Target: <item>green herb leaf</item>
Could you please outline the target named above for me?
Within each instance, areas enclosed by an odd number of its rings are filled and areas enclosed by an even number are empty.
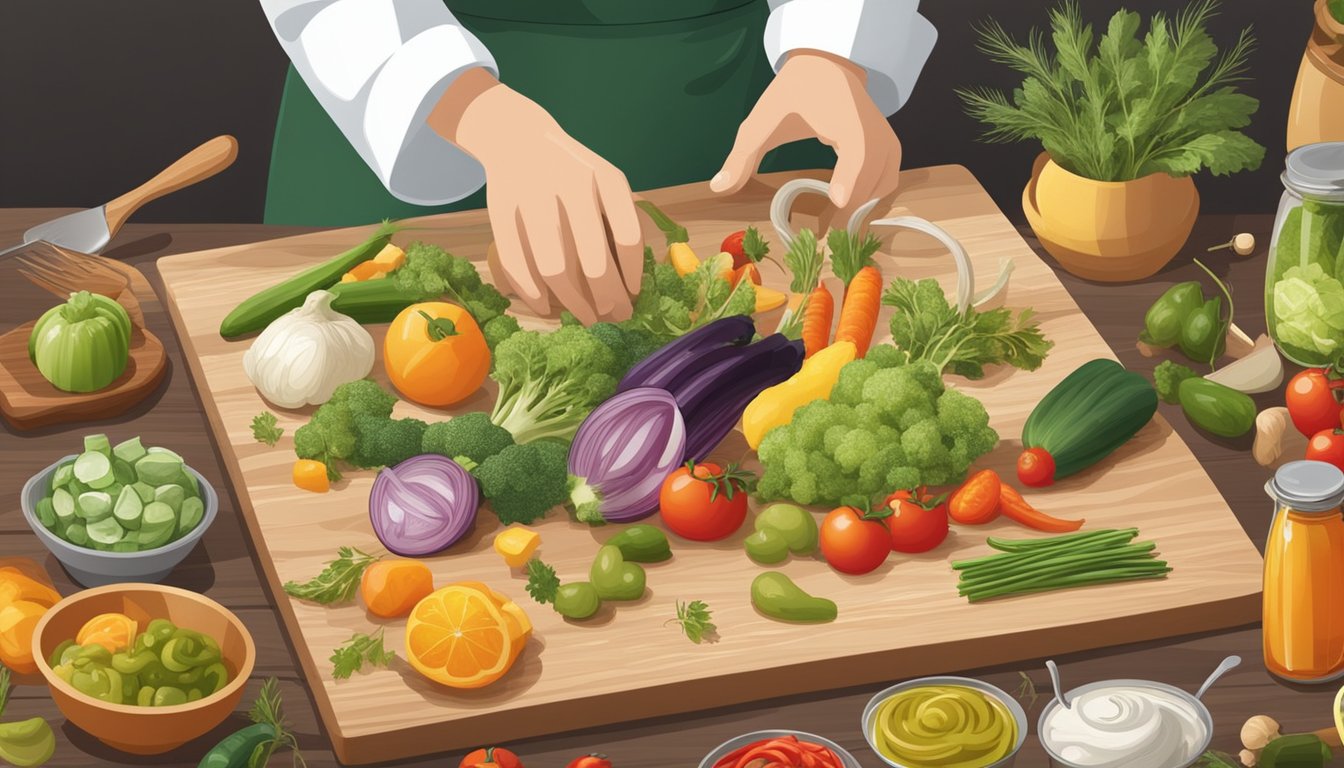
[[[759,231],[753,226],[748,226],[744,233],[743,242],[743,252],[745,256],[753,262],[759,262],[767,256],[770,250],[769,246],[761,236]]]
[[[1219,751],[1209,750],[1203,754],[1195,764],[1195,768],[1241,768],[1242,764],[1239,758],[1228,753]]]
[[[353,634],[348,642],[335,650],[329,660],[334,664],[333,678],[338,680],[349,678],[353,673],[361,670],[366,663],[372,666],[387,666],[395,657],[395,653],[384,649],[384,630],[380,628],[371,635],[358,633]]]
[[[323,570],[314,578],[306,582],[287,581],[283,586],[285,592],[294,597],[325,605],[344,603],[353,599],[365,569],[380,558],[351,547],[340,547],[337,559],[328,562]]]
[[[804,228],[797,233],[789,244],[784,259],[784,264],[792,275],[790,291],[796,294],[806,294],[815,289],[819,282],[823,258],[818,246],[816,235],[810,229]]]
[[[298,747],[297,739],[291,731],[283,710],[283,704],[278,688],[278,678],[270,677],[263,684],[257,700],[253,704],[249,711],[249,717],[254,723],[270,725],[276,732],[276,738],[259,744],[254,750],[248,761],[249,768],[266,768],[275,749],[283,747],[291,750],[294,764],[300,766],[306,765]]]
[[[711,612],[703,601],[696,600],[689,603],[677,602],[676,618],[668,622],[678,624],[689,639],[693,642],[699,644],[708,635],[715,632],[717,628],[711,621]]]
[[[831,253],[832,272],[847,286],[863,267],[873,265],[873,256],[880,246],[880,240],[870,232],[863,238],[840,229],[833,229],[828,233],[827,243]]]
[[[254,439],[259,442],[273,447],[283,434],[284,430],[278,426],[277,416],[270,412],[262,412],[253,418],[251,424],[251,431]]]
[[[526,586],[526,590],[535,601],[544,604],[554,603],[560,582],[553,567],[549,566],[538,558],[532,558],[526,565],[528,580]]]

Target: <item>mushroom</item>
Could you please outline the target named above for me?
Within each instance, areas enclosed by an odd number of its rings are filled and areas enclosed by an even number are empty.
[[[1225,243],[1209,247],[1206,251],[1211,252],[1219,250],[1230,249],[1239,256],[1248,256],[1254,251],[1256,242],[1254,235],[1250,233],[1239,233],[1231,240]]]

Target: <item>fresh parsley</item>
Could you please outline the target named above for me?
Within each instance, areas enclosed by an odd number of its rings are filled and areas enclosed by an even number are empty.
[[[299,750],[297,740],[286,720],[276,678],[271,676],[264,682],[258,697],[249,711],[249,717],[254,723],[269,725],[273,728],[276,734],[275,738],[264,742],[255,749],[248,762],[249,768],[265,768],[276,750],[280,748],[288,748],[293,756],[293,764],[297,766],[307,766]]]
[[[525,588],[529,595],[538,603],[547,604],[554,603],[560,583],[554,568],[537,558],[532,558],[526,565],[528,580]]]
[[[351,547],[340,547],[337,559],[328,562],[323,570],[314,578],[305,582],[288,581],[283,586],[284,591],[294,597],[325,605],[344,603],[353,599],[365,569],[380,558]]]
[[[347,643],[335,649],[330,659],[333,664],[333,679],[348,679],[353,673],[361,670],[366,663],[372,666],[387,666],[395,657],[395,653],[384,648],[384,630],[381,628],[372,634],[354,633]]]
[[[668,622],[678,624],[687,637],[693,642],[699,644],[708,636],[716,632],[716,626],[711,620],[711,612],[704,601],[695,600],[688,603],[677,602],[676,617]]]
[[[255,441],[274,447],[284,433],[284,429],[279,427],[277,418],[272,412],[262,412],[253,418],[251,424],[251,431]]]
[[[880,240],[872,232],[862,237],[841,229],[832,229],[827,236],[827,244],[831,254],[832,272],[847,286],[863,267],[873,265],[873,256],[880,246]]]
[[[759,262],[767,256],[770,249],[768,244],[762,237],[759,231],[753,226],[748,226],[744,233],[742,247],[744,255],[753,262]]]
[[[968,308],[964,314],[951,305],[935,279],[927,278],[917,282],[897,277],[883,294],[882,304],[896,308],[891,318],[892,343],[906,356],[908,362],[928,359],[942,371],[974,379],[983,378],[986,365],[1007,364],[1023,370],[1038,369],[1054,343],[1044,338],[1030,309],[1024,309],[1015,315],[1009,308],[1002,308],[981,312]]]
[[[1255,42],[1248,27],[1222,55],[1205,28],[1218,9],[1215,0],[1196,1],[1171,18],[1160,12],[1151,16],[1146,34],[1140,37],[1141,17],[1125,9],[1114,13],[1099,40],[1091,24],[1084,24],[1077,0],[1070,0],[1050,13],[1050,36],[1034,30],[1022,44],[992,20],[981,28],[979,49],[993,61],[1025,75],[1022,85],[1009,95],[987,87],[958,90],[968,113],[989,126],[983,139],[993,142],[1038,140],[1056,163],[1076,174],[1098,181],[1127,181],[1158,172],[1187,177],[1206,167],[1217,176],[1259,167],[1266,150],[1242,132],[1260,105],[1257,100],[1236,90],[1244,80]]]
[[[784,264],[791,274],[790,291],[795,294],[807,294],[816,288],[819,282],[823,260],[816,236],[810,229],[803,228],[790,241],[784,257]]]

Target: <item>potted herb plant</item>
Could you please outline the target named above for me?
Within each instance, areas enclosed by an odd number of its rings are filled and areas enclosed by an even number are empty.
[[[1022,44],[992,20],[981,29],[979,48],[992,59],[1026,76],[1011,95],[990,89],[963,89],[958,92],[969,114],[989,126],[984,139],[997,142],[1033,140],[1044,146],[1023,196],[1024,213],[1043,246],[1067,270],[1083,278],[1111,282],[1142,279],[1159,271],[1183,247],[1198,214],[1199,196],[1190,175],[1207,168],[1217,176],[1259,167],[1265,149],[1242,132],[1258,107],[1258,100],[1238,92],[1254,42],[1248,28],[1221,54],[1205,28],[1217,9],[1214,0],[1200,0],[1170,18],[1160,12],[1152,16],[1142,37],[1140,15],[1123,9],[1114,14],[1099,39],[1083,21],[1077,3],[1070,1],[1050,12],[1050,35],[1034,30]]]

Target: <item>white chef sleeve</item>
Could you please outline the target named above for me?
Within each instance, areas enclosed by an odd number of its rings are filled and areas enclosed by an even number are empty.
[[[843,57],[867,70],[867,91],[885,115],[895,113],[907,100],[937,39],[937,32],[933,25],[918,13],[919,0],[769,0],[771,10],[765,33],[765,51],[777,72],[788,52],[800,49],[813,49]]]
[[[426,118],[450,83],[465,70],[483,66],[498,75],[497,64],[485,46],[459,23],[441,0],[261,0],[261,5],[277,37],[301,77],[353,147],[395,197],[412,204],[441,205],[464,198],[484,185],[484,172],[478,161],[428,128]]]

